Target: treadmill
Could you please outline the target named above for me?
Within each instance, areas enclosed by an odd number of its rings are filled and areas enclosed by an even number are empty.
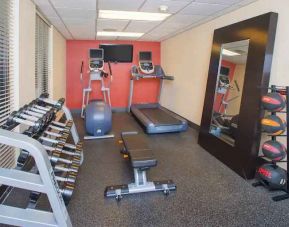
[[[152,134],[174,132],[179,132],[186,131],[188,127],[188,124],[186,120],[178,115],[161,106],[159,103],[163,80],[172,80],[175,78],[172,76],[166,76],[160,65],[153,65],[152,60],[152,52],[139,52],[139,66],[132,66],[131,72],[130,85],[130,91],[128,105],[128,113],[130,110],[133,115],[143,127],[148,134]],[[142,79],[152,79],[152,78],[161,80],[158,98],[158,103],[132,104],[133,93],[134,87],[134,83]]]

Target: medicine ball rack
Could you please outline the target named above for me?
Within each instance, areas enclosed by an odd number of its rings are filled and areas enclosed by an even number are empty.
[[[279,201],[287,199],[289,199],[289,182],[288,184],[289,176],[289,164],[288,157],[289,141],[288,137],[289,129],[289,86],[282,86],[270,85],[272,86],[267,89],[272,91],[270,92],[277,92],[286,97],[286,110],[284,111],[271,112],[271,115],[276,115],[276,113],[286,113],[286,134],[276,135],[267,135],[272,138],[271,139],[271,140],[276,141],[278,136],[279,137],[286,137],[287,149],[287,153],[286,160],[284,161],[271,161],[271,163],[275,165],[279,162],[286,162],[287,171],[287,179],[285,187],[281,190],[285,192],[285,194],[272,197],[273,202],[274,201]],[[261,182],[257,182],[252,184],[254,187],[261,186],[265,186]],[[260,160],[264,163],[265,162],[269,162],[268,160],[263,157],[265,156],[258,156],[263,160]]]
[[[72,226],[66,207],[73,193],[77,174],[80,166],[83,161],[83,152],[81,143],[70,111],[64,104],[65,100],[61,98],[57,101],[48,98],[48,94],[42,94],[41,96],[18,110],[12,112],[4,124],[0,128],[0,144],[14,147],[20,149],[20,154],[17,162],[17,166],[13,169],[0,168],[0,209],[0,223],[19,226],[58,226],[65,227]],[[21,208],[5,204],[5,201],[12,195],[15,188],[31,191],[26,209]],[[37,206],[42,194],[46,194],[50,205],[50,211],[45,211]],[[29,128],[18,134],[19,129],[17,126]],[[71,139],[74,143],[68,143]]]

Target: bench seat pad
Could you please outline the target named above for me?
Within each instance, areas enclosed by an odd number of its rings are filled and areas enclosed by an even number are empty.
[[[139,134],[123,134],[122,137],[126,151],[128,154],[130,158],[131,164],[133,168],[146,168],[153,167],[157,165],[157,161],[153,154],[152,150],[149,148],[148,143],[146,140],[145,135]]]

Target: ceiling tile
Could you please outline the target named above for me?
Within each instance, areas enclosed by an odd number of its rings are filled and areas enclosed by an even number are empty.
[[[72,39],[72,37],[68,30],[66,28],[63,23],[57,23],[53,24],[57,29],[64,37],[68,39]]]
[[[242,1],[238,3],[238,5],[243,6],[250,4],[257,1],[258,0],[242,0]]]
[[[64,30],[56,26],[55,26],[60,33],[67,39],[73,39],[69,32],[66,30]]]
[[[138,40],[141,41],[157,41],[161,39],[162,35],[160,34],[155,34],[153,35],[149,34],[145,34],[145,35],[139,38]]]
[[[160,32],[164,34],[164,35],[168,35],[170,33],[175,33],[175,32],[199,21],[204,18],[204,16],[194,15],[177,15],[170,17],[170,18],[155,29],[152,31],[158,33]]]
[[[87,32],[85,33],[81,33],[73,34],[74,38],[74,39],[79,40],[95,40],[95,35],[96,34]]]
[[[153,12],[157,13],[161,12],[159,10],[160,5],[164,5],[168,6],[168,13],[175,13],[177,12],[187,5],[190,2],[180,0],[176,1],[160,0],[147,0],[143,6],[141,7],[140,11],[147,12]]]
[[[102,19],[98,19],[97,22],[97,31],[101,31],[107,29],[115,29],[117,31],[122,31],[129,22],[129,20],[118,20]]]
[[[230,5],[236,4],[242,1],[243,0],[196,0],[196,2],[201,3],[217,4]]]
[[[125,31],[130,32],[138,32],[145,33],[149,31],[161,23],[162,22],[156,21],[150,21],[152,22],[144,21],[131,21],[128,26],[125,30]]]
[[[96,21],[92,19],[88,20],[74,19],[66,18],[65,20],[64,18],[64,23],[68,26],[72,26],[76,27],[78,26],[82,27],[83,26],[88,26],[86,27],[91,28],[93,25],[93,29],[95,27]]]
[[[95,19],[96,17],[96,10],[85,10],[69,8],[58,8],[57,11],[62,18],[63,19],[67,18],[68,19]]]
[[[98,3],[98,9],[105,10],[124,10],[133,11],[137,11],[142,4],[143,4],[144,0],[99,0]]]
[[[96,0],[51,0],[55,8],[65,8],[78,9],[95,10],[96,8]]]
[[[177,26],[179,26],[191,24],[201,20],[201,19],[205,18],[205,16],[199,15],[188,15],[176,14],[167,19],[164,23],[165,24],[171,24]]]
[[[57,13],[55,11],[47,0],[35,0],[35,5],[36,3],[38,7],[41,12],[42,13],[43,13],[45,17],[49,18],[50,17],[58,17]]]
[[[50,23],[54,25],[54,26],[59,25],[63,25],[63,24],[59,17],[49,17],[49,19]]]
[[[212,4],[202,3],[192,2],[192,3],[180,12],[180,14],[197,15],[203,15],[208,16],[215,13],[228,7],[227,5],[216,4]]]

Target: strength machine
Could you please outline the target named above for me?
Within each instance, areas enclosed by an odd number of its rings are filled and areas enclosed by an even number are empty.
[[[84,137],[84,139],[94,139],[111,138],[115,136],[106,134],[111,130],[112,126],[112,114],[111,107],[110,90],[110,86],[112,79],[112,73],[110,64],[108,61],[109,73],[104,71],[104,56],[103,49],[90,49],[89,54],[89,80],[88,87],[83,89],[83,91],[81,117],[85,119],[85,126],[86,130],[89,135]],[[101,85],[101,91],[103,95],[103,100],[89,100],[92,92],[92,81],[100,81]],[[83,61],[81,67],[81,82],[83,77]],[[106,77],[109,81],[106,85]]]
[[[121,135],[121,142],[123,146],[121,150],[125,157],[129,158],[131,166],[134,172],[134,182],[130,184],[126,185],[120,185],[110,186],[106,187],[105,192],[105,197],[114,197],[119,201],[123,195],[133,194],[137,193],[150,192],[163,191],[166,196],[172,191],[176,190],[176,186],[172,180],[156,181],[149,182],[147,179],[146,171],[153,167],[157,166],[157,160],[154,156],[153,152],[146,141],[145,135],[134,132],[123,132]]]
[[[4,125],[0,126],[0,142],[1,146],[10,146],[20,150],[20,154],[17,161],[17,166],[13,169],[0,168],[0,223],[17,226],[51,226],[68,227],[72,226],[66,207],[73,193],[79,168],[83,160],[82,144],[79,139],[70,111],[64,105],[64,98],[57,101],[49,99],[47,94],[44,94],[18,110],[11,113]],[[14,129],[21,124],[22,133],[18,133]],[[46,197],[42,194],[46,194],[48,201],[44,208],[42,202]],[[21,207],[16,205],[23,199]],[[7,149],[3,149],[3,153]]]
[[[139,66],[133,66],[131,70],[130,86],[130,90],[128,104],[128,112],[132,111],[132,113],[142,125],[145,129],[146,133],[151,134],[160,133],[175,132],[179,132],[187,130],[188,125],[187,121],[178,115],[168,110],[160,105],[159,103],[163,81],[164,80],[173,80],[175,77],[165,75],[163,70],[160,65],[154,65],[152,62],[152,52],[139,52]],[[134,85],[135,81],[139,81],[141,79],[160,79],[160,85],[158,98],[158,102],[156,103],[136,104],[132,104],[132,101],[134,89]]]

